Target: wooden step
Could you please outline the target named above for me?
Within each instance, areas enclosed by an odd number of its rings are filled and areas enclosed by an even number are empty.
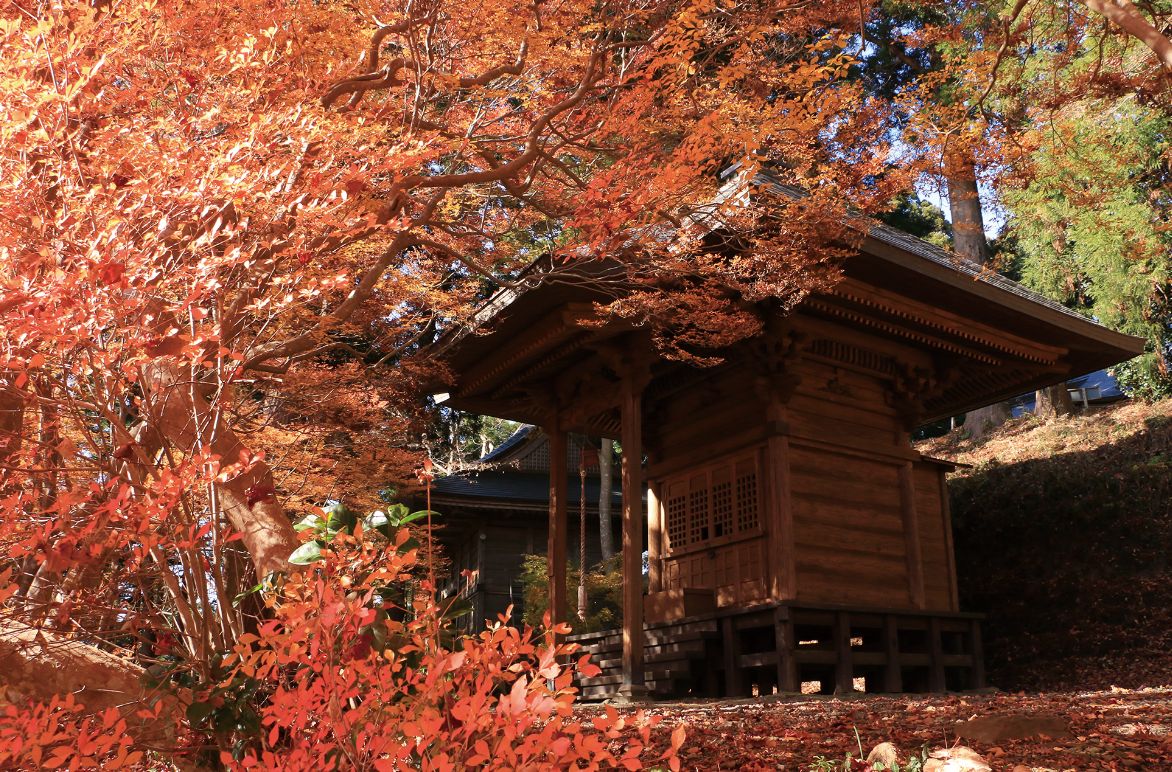
[[[690,678],[690,672],[687,668],[673,667],[659,667],[644,669],[644,681],[655,681],[667,679],[673,679]],[[621,684],[623,678],[622,673],[609,673],[587,678],[579,678],[580,685],[584,687],[613,684]]]
[[[715,635],[719,633],[717,620],[701,620],[665,627],[645,630],[645,645],[658,645],[683,641],[703,637],[707,634]],[[566,641],[577,643],[586,649],[616,645],[622,646],[622,630],[613,630],[600,633],[589,633],[566,637]]]
[[[702,638],[688,641],[644,647],[644,659],[648,662],[663,660],[685,658],[703,658],[706,650],[705,642]],[[590,660],[601,667],[605,667],[602,662],[614,659],[621,660],[621,649],[617,650],[602,652],[600,656],[592,653]]]
[[[582,701],[593,701],[609,699],[617,695],[619,690],[621,683],[580,687],[578,697]],[[658,680],[644,682],[650,696],[657,697],[668,697],[673,695],[677,690],[676,682],[669,680],[664,681]]]

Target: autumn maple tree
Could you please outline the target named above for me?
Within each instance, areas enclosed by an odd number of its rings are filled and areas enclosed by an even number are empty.
[[[607,257],[625,293],[610,311],[651,323],[669,351],[690,358],[760,328],[750,304],[767,299],[784,308],[831,282],[864,214],[880,210],[912,178],[889,134],[890,101],[852,77],[870,4],[623,0],[612,2],[180,2],[10,3],[0,17],[0,532],[0,644],[7,700],[84,733],[87,721],[130,722],[130,732],[155,749],[213,745],[232,758],[368,764],[399,758],[440,768],[455,760],[432,741],[459,736],[470,759],[605,759],[618,730],[603,720],[598,741],[548,717],[567,710],[569,673],[521,634],[498,629],[470,643],[446,642],[416,548],[391,530],[375,545],[354,522],[318,562],[289,562],[306,537],[293,526],[336,499],[368,514],[423,461],[411,446],[420,414],[416,382],[433,373],[420,347],[466,318],[488,292],[571,278],[583,262]],[[511,749],[482,746],[457,698],[495,707]],[[766,167],[798,194],[767,199],[751,186],[754,171]],[[65,735],[47,730],[17,761],[37,764]],[[88,748],[82,755],[135,763],[122,744]],[[396,743],[373,742],[381,722],[405,722]]]

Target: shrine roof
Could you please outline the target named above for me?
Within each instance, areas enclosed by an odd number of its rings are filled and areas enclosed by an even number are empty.
[[[544,508],[548,507],[550,480],[548,473],[532,473],[513,470],[471,470],[457,474],[438,478],[434,481],[432,494],[433,502],[441,503],[457,500],[472,502],[481,501],[483,506],[489,506],[488,502],[502,505],[510,503],[530,503],[539,504]],[[577,474],[571,474],[567,489],[567,504],[572,511],[576,511],[580,503],[581,486]],[[592,509],[596,506],[600,489],[599,480],[597,476],[586,478],[586,499],[588,507]],[[615,490],[613,499],[617,507],[621,499],[621,492]]]
[[[828,322],[864,331],[877,345],[884,341],[921,352],[904,362],[909,367],[925,367],[925,361],[963,370],[962,377],[925,402],[926,419],[953,415],[1131,358],[1142,352],[1145,340],[1116,332],[983,266],[892,227],[859,218],[865,229],[858,251],[843,262],[843,280],[831,291],[811,295],[796,308],[793,315],[825,333]],[[534,262],[514,283],[494,294],[463,327],[448,332],[432,349],[458,374],[452,403],[461,408],[527,422],[545,421],[546,408],[539,406],[541,385],[562,372],[573,373],[577,358],[591,356],[603,342],[637,331],[637,325],[618,319],[599,320],[595,304],[604,304],[623,293],[623,266],[613,259],[584,255],[564,266],[546,257]],[[802,197],[802,192],[762,176],[753,187],[789,197]],[[575,429],[606,436],[606,427],[596,422]],[[679,364],[660,361],[656,377],[674,379],[666,370]]]

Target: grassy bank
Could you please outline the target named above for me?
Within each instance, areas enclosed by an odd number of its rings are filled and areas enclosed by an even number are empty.
[[[955,434],[920,444],[922,452],[974,465],[957,473],[950,482],[962,608],[988,613],[986,651],[991,683],[1006,689],[1138,687],[1172,683],[1172,446],[1172,402],[1121,405],[1042,423],[1031,416],[1012,421],[978,444]]]

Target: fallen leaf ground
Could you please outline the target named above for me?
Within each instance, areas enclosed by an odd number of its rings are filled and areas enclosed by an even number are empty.
[[[988,680],[1007,691],[990,694],[763,698],[756,700],[658,703],[648,710],[664,719],[653,735],[663,750],[674,728],[682,724],[688,733],[680,755],[683,770],[810,770],[819,757],[841,762],[814,768],[841,770],[844,757],[889,740],[907,754],[964,744],[980,753],[994,771],[1172,770],[1172,530],[1172,399],[1152,404],[1126,402],[1044,422],[1028,415],[1007,424],[978,443],[958,432],[919,444],[921,452],[970,464],[953,475],[950,485],[962,608],[987,614],[984,636]],[[1037,737],[993,744],[957,739],[957,723],[982,715],[1058,715],[1070,723],[1071,739]],[[587,714],[602,707],[582,706]]]
[[[1172,770],[1172,687],[1033,694],[994,694],[773,698],[736,701],[658,703],[646,712],[664,717],[654,736],[665,747],[672,730],[682,723],[688,733],[680,753],[682,770],[808,770],[819,756],[842,760],[849,751],[857,758],[860,740],[865,753],[882,741],[894,742],[905,754],[962,744],[982,754],[994,770],[1011,770],[1019,764],[1032,772],[1078,770]],[[991,745],[957,738],[956,723],[988,714],[1054,714],[1068,719],[1073,738],[1060,740],[1037,737]],[[602,707],[584,706],[578,709],[588,714]]]

